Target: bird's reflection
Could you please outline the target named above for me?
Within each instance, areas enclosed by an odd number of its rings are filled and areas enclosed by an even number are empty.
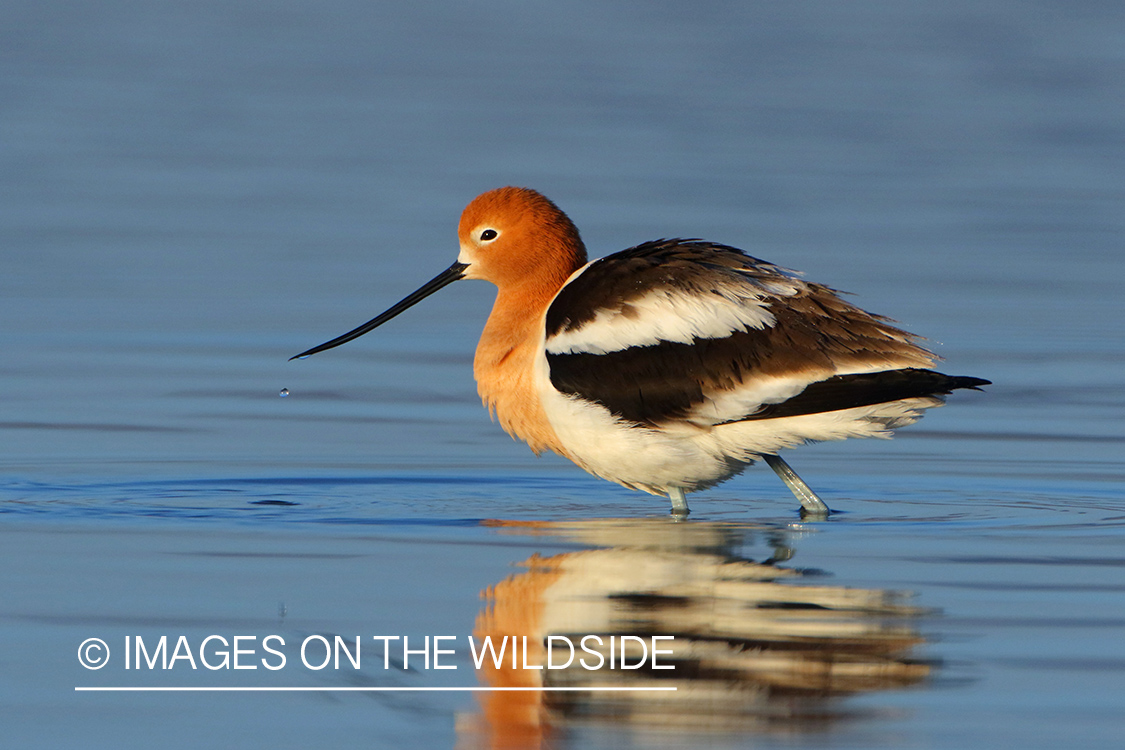
[[[851,714],[840,699],[859,693],[909,686],[926,680],[932,668],[913,654],[924,641],[915,625],[922,610],[909,604],[910,593],[826,585],[824,574],[787,565],[801,531],[738,524],[631,519],[551,523],[491,522],[504,533],[550,535],[593,548],[549,556],[533,555],[521,564],[526,568],[482,592],[484,605],[473,630],[477,641],[528,637],[518,659],[485,660],[477,673],[482,685],[490,687],[677,687],[675,692],[508,691],[482,693],[480,714],[462,721],[462,746],[537,747],[575,727],[601,724],[625,731],[749,732],[822,728]],[[567,662],[566,642],[578,647],[586,635],[595,635],[564,669],[535,669],[528,666]],[[742,555],[759,538],[768,549],[758,563]],[[619,664],[642,665],[634,669],[610,668],[610,647]],[[547,643],[565,648],[548,656]],[[644,651],[661,648],[658,661]]]

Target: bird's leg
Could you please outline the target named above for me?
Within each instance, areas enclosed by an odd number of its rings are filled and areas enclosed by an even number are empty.
[[[801,503],[803,510],[803,514],[818,519],[825,519],[831,510],[782,458],[776,455],[763,454],[762,458],[767,463],[789,488]]]
[[[686,517],[690,512],[686,499],[684,489],[680,487],[670,487],[667,491],[672,504],[671,515],[681,518]]]

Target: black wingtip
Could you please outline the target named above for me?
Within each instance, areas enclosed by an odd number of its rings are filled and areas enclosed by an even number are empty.
[[[904,399],[951,394],[955,389],[968,389],[981,390],[979,386],[990,385],[992,381],[968,376],[951,376],[930,370],[914,368],[896,370],[838,375],[810,384],[799,394],[783,402],[765,405],[752,414],[732,422],[788,417],[834,411],[896,401]]]

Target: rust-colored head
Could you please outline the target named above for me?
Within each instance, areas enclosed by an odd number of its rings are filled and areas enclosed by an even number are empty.
[[[552,296],[573,272],[586,263],[586,252],[577,228],[557,206],[544,196],[530,188],[502,187],[482,194],[473,200],[463,211],[459,225],[460,253],[457,260],[466,265],[464,272],[466,278],[486,279],[504,290],[532,283],[534,287],[550,288]]]
[[[345,334],[301,353],[291,359],[304,358],[355,339],[387,322],[426,297],[453,282],[463,278],[483,279],[495,283],[502,291],[516,292],[516,304],[524,311],[546,306],[573,272],[586,263],[586,253],[577,229],[567,216],[548,199],[534,190],[524,188],[504,187],[487,192],[474,199],[463,212],[459,228],[460,252],[457,262],[408,296],[375,318]]]

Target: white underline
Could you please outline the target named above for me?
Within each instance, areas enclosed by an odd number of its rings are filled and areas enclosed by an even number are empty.
[[[531,691],[554,692],[572,691],[581,692],[630,692],[677,691],[676,686],[642,687],[595,686],[583,687],[303,687],[299,686],[261,687],[223,687],[219,686],[199,687],[181,687],[159,686],[148,687],[134,686],[75,686],[74,691],[105,692],[422,692],[426,691],[443,692],[512,692]]]

